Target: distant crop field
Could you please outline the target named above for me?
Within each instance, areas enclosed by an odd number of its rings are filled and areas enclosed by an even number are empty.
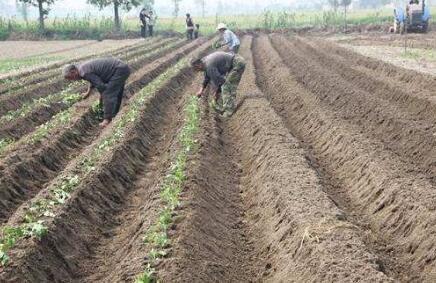
[[[224,22],[228,24],[231,29],[254,29],[258,28],[267,29],[281,29],[315,27],[342,27],[344,24],[344,17],[342,11],[335,12],[329,11],[316,11],[308,12],[294,11],[272,12],[266,11],[257,15],[237,15],[225,16],[219,15],[208,17],[200,17],[194,16],[194,22],[200,24],[201,32],[206,35],[213,33],[217,23]],[[114,28],[114,24],[112,18],[68,17],[67,18],[57,19],[48,18],[46,22],[46,30],[45,35],[39,35],[38,22],[34,21],[25,22],[15,19],[0,19],[0,40],[12,37],[38,38],[38,36],[50,36],[57,39],[96,39],[105,38],[113,34]],[[381,10],[367,10],[349,11],[347,18],[348,24],[353,25],[382,24],[392,21],[392,11],[388,9]],[[158,18],[157,24],[155,28],[158,31],[168,31],[185,32],[184,14],[176,18]],[[122,23],[121,32],[130,36],[135,34],[139,35],[140,24],[138,19],[136,18],[125,18]]]
[[[139,39],[132,39],[128,40],[111,40],[97,41],[93,40],[61,41],[6,41],[0,42],[0,78],[10,72],[16,72],[26,69],[30,69],[35,66],[54,63],[73,58],[91,54],[104,54],[103,52],[116,48],[126,47],[136,43]]]

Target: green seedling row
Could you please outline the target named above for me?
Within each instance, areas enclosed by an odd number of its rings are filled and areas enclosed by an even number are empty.
[[[4,85],[10,90],[2,95],[11,94],[17,91],[26,90],[30,90],[41,87],[41,85],[48,84],[52,83],[58,80],[61,73],[63,67],[58,67],[56,68],[45,72],[46,80],[36,84],[29,85],[23,84],[23,81],[19,80],[8,80],[4,81]],[[120,56],[120,59],[124,60],[130,57],[136,58],[138,56],[150,51],[159,46],[159,42],[151,45],[146,45],[140,48],[128,49],[129,51],[121,50],[111,56]],[[42,75],[38,72],[35,72],[35,75],[27,76],[25,79],[30,81]],[[72,62],[75,60],[85,60],[85,58],[90,58],[90,56],[86,56],[84,57],[80,57],[76,59],[72,60],[68,60],[68,62]],[[102,52],[96,54],[95,52],[94,57],[102,54]],[[110,54],[110,52],[103,52],[105,54]]]
[[[20,117],[24,117],[31,112],[36,109],[43,106],[48,107],[52,104],[57,102],[62,103],[67,106],[71,106],[72,105],[81,99],[80,94],[75,92],[75,89],[84,83],[78,82],[72,83],[65,89],[59,93],[52,94],[46,97],[40,98],[25,104],[19,109],[11,111],[6,114],[0,118],[0,125],[10,122]]]
[[[8,112],[6,115],[0,118],[0,125],[4,123],[12,121],[17,118],[24,117],[34,109],[38,107],[46,105],[48,108],[52,103],[61,102],[70,107],[81,99],[80,94],[76,92],[80,82],[77,82],[70,85],[70,87],[60,93],[53,94],[47,97],[41,98],[26,104],[21,108],[17,110]],[[51,129],[56,128],[59,123],[59,118],[62,122],[68,123],[71,117],[70,113],[67,111],[60,112],[61,116],[53,116],[53,121],[49,121],[38,128],[30,137],[26,139],[26,144],[33,144],[45,138]],[[140,55],[137,57],[133,58],[128,61],[130,63],[136,63],[156,55],[163,51],[170,49],[181,43],[179,42],[174,42],[154,50],[144,57]],[[9,139],[0,139],[0,158],[7,148],[13,145],[17,141],[7,138]]]
[[[98,144],[94,145],[88,155],[80,157],[73,173],[69,173],[62,176],[56,184],[52,186],[47,195],[31,203],[30,207],[26,212],[21,224],[14,226],[5,226],[2,231],[0,237],[0,263],[4,266],[8,264],[9,260],[8,252],[13,248],[18,241],[24,238],[31,237],[41,238],[48,230],[46,224],[46,220],[55,216],[55,210],[64,204],[71,196],[72,192],[76,189],[87,173],[94,171],[104,154],[112,151],[116,144],[122,141],[126,134],[129,125],[135,123],[140,119],[142,110],[148,101],[148,97],[154,95],[169,81],[179,74],[180,70],[187,65],[187,60],[183,59],[172,68],[163,73],[144,88],[132,98],[128,111],[113,122],[113,130],[100,140]],[[55,120],[59,123],[50,123],[51,127],[59,126],[68,122],[71,118],[72,113],[67,110],[58,114]],[[37,128],[42,134],[35,137],[30,141],[39,140],[48,133],[48,126]],[[26,232],[30,230],[33,233]]]
[[[192,95],[185,109],[185,122],[183,127],[178,136],[178,141],[180,145],[180,149],[176,155],[175,159],[171,165],[169,172],[166,176],[161,187],[160,194],[163,205],[158,215],[157,221],[146,233],[144,237],[144,242],[150,249],[147,257],[148,261],[144,271],[136,280],[137,283],[149,283],[157,281],[157,276],[155,266],[157,262],[167,255],[166,250],[170,244],[170,240],[168,234],[168,230],[173,222],[173,217],[175,210],[180,204],[180,195],[182,191],[183,185],[186,179],[186,164],[188,156],[197,150],[198,141],[195,138],[200,126],[200,118],[199,99]]]

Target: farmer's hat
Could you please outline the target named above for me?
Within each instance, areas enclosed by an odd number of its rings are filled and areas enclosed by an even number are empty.
[[[227,29],[227,28],[226,24],[222,23],[220,23],[219,25],[218,23],[217,30],[226,29]]]

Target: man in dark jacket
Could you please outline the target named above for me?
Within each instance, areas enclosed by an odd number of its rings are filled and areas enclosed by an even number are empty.
[[[129,66],[120,60],[115,58],[103,58],[92,60],[79,64],[72,64],[65,66],[63,73],[66,80],[85,80],[91,83],[87,92],[82,95],[84,99],[90,95],[93,89],[97,89],[101,95],[101,100],[103,104],[104,115],[104,119],[100,126],[103,127],[107,126],[119,111],[122,101],[125,84],[130,74],[130,70]]]
[[[192,18],[190,14],[186,14],[186,21],[187,39],[189,40],[193,40],[194,27],[194,23]]]
[[[196,58],[192,59],[191,64],[195,71],[204,71],[205,75],[202,87],[197,94],[198,98],[202,96],[206,88],[211,82],[214,87],[216,95],[216,103],[215,108],[218,112],[222,113],[224,117],[229,117],[235,112],[236,91],[242,76],[245,70],[245,60],[240,55],[236,54],[219,51],[217,51],[203,58]],[[219,95],[221,92],[222,98]]]
[[[139,16],[141,24],[141,35],[144,39],[146,37],[147,29],[147,18],[149,18],[149,16],[146,9],[144,7],[141,11]]]

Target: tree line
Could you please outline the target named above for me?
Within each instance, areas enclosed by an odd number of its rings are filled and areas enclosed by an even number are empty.
[[[108,7],[112,7],[114,16],[114,23],[117,30],[121,30],[120,10],[128,11],[134,7],[142,5],[145,7],[152,8],[154,4],[154,0],[87,0],[88,3],[96,6],[102,9]],[[50,11],[50,7],[58,0],[16,0],[16,6],[23,16],[26,21],[27,15],[27,6],[33,6],[37,8],[39,12],[39,25],[41,30],[45,30],[45,21]],[[347,9],[353,1],[351,0],[322,0],[322,2],[327,3],[335,12],[342,7],[346,15]],[[391,0],[360,0],[355,1],[360,7],[369,8],[375,8],[391,2]],[[182,0],[171,0],[173,5],[173,16],[176,17],[179,15],[179,5]],[[201,8],[203,18],[205,15],[205,10],[206,0],[195,0],[196,4]]]

